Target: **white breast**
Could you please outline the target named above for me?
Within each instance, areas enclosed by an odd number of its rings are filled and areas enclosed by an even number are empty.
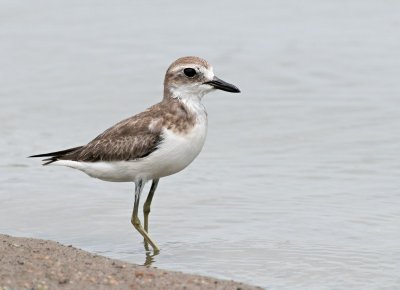
[[[149,156],[149,163],[152,163],[152,169],[157,177],[167,176],[178,172],[188,166],[199,154],[205,142],[207,130],[207,119],[198,122],[192,129],[192,130],[185,134],[180,134],[170,130],[164,130],[163,135],[163,141],[159,147],[159,149]]]

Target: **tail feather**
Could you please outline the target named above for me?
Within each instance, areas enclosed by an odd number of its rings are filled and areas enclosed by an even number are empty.
[[[42,164],[45,165],[47,165],[58,160],[58,158],[59,158],[65,155],[73,152],[83,147],[84,146],[80,146],[76,147],[64,150],[42,154],[32,155],[27,158],[44,157],[51,157],[49,158],[48,158],[41,160],[46,162]]]

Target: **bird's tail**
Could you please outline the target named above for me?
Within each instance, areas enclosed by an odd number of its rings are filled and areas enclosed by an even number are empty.
[[[83,147],[84,146],[80,146],[76,147],[64,150],[48,153],[40,154],[29,156],[29,158],[40,157],[50,157],[42,160],[43,161],[44,161],[43,165],[47,165],[52,163],[56,161],[61,157],[62,157],[67,154],[72,153],[79,149]]]

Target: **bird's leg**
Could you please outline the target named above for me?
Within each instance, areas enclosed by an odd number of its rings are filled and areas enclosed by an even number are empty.
[[[142,235],[146,242],[150,244],[155,252],[159,252],[159,248],[156,244],[150,237],[145,230],[144,230],[138,217],[138,212],[140,197],[142,191],[144,186],[144,184],[143,180],[139,180],[139,181],[135,183],[135,195],[134,206],[132,215],[131,220],[131,222],[137,231]]]
[[[152,182],[152,184],[148,195],[143,207],[144,219],[144,229],[147,233],[149,232],[148,227],[148,219],[151,208],[151,203],[155,192],[159,181],[159,179],[154,179]]]

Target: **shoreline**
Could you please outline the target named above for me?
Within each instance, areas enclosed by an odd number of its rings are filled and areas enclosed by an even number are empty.
[[[184,273],[142,266],[98,255],[70,246],[66,246],[54,241],[20,237],[16,237],[0,234],[0,290],[8,289],[95,289],[212,289],[259,290],[263,288],[233,281],[217,279],[210,277]]]

